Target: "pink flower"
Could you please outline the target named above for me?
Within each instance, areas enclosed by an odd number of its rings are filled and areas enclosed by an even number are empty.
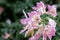
[[[26,31],[25,36],[28,35],[29,32],[31,32],[31,30],[37,29],[38,28],[37,26],[38,26],[38,22],[40,22],[40,16],[37,15],[34,15],[30,20],[26,20],[26,19],[24,21],[22,20],[21,23],[23,24],[23,23],[28,23],[26,24],[26,27],[24,27],[24,29],[20,31],[20,34],[23,33],[24,31]],[[24,21],[26,21],[24,22]],[[26,30],[27,30],[27,31]]]
[[[55,35],[56,30],[50,26],[49,26],[46,28],[45,29],[43,33],[43,40],[46,40],[47,38],[47,37],[51,40],[52,36],[56,36]]]
[[[27,18],[22,19],[20,20],[21,24],[27,25],[25,24],[33,23],[40,22],[41,19],[39,13],[38,15],[36,11],[31,11],[33,12],[29,12],[28,15],[29,16],[28,18],[26,14],[24,14]]]
[[[23,33],[24,31],[26,31],[25,36],[27,36],[29,32],[30,34],[31,30],[33,30],[32,33],[33,34],[34,29],[37,29],[38,22],[40,22],[40,15],[36,14],[35,11],[32,11],[31,14],[29,13],[28,15],[30,16],[25,19],[21,19],[21,24],[23,24],[26,25],[26,27],[24,27],[24,29],[20,31],[20,34]],[[34,13],[35,13],[35,14]],[[33,14],[33,15],[32,15]],[[26,15],[25,15],[26,16]],[[32,16],[31,15],[32,15]],[[26,31],[27,30],[27,31]]]
[[[31,40],[38,40],[42,35],[43,39],[44,40],[48,39],[47,38],[47,37],[51,40],[52,37],[55,36],[56,28],[55,30],[56,24],[56,23],[53,19],[49,18],[49,16],[45,18],[48,18],[49,22],[48,20],[48,24],[43,23],[47,21],[45,19],[41,19],[41,15],[43,15],[45,13],[55,17],[57,16],[56,10],[56,6],[54,5],[52,6],[48,5],[48,12],[46,12],[46,7],[43,2],[38,2],[36,7],[33,7],[34,10],[28,13],[28,17],[26,14],[23,9],[24,16],[27,18],[25,18],[20,20],[21,24],[22,24],[26,27],[22,28],[24,29],[20,31],[20,34],[24,32],[25,32],[25,38],[26,36],[30,36],[32,37],[28,39]],[[35,30],[36,30],[36,31],[35,32]]]
[[[45,28],[43,34],[43,40],[46,40],[47,38],[47,37],[51,40],[52,36],[55,36],[55,32],[56,32],[55,26],[56,24],[54,20],[50,19],[49,20],[48,24]],[[52,24],[52,22],[53,22],[53,23]]]
[[[37,11],[40,15],[46,12],[46,7],[43,2],[38,2],[36,7],[32,7],[33,9]]]
[[[51,5],[53,6],[48,5],[48,13],[55,17],[57,16],[56,7],[56,5]]]

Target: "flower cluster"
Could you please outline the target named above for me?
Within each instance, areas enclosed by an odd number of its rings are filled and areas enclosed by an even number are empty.
[[[55,32],[56,32],[55,26],[56,27],[56,22],[51,17],[55,18],[57,16],[57,12],[56,12],[56,5],[52,5],[52,6],[51,5],[48,5],[48,7],[46,7],[46,5],[43,2],[39,2],[37,3],[37,6],[34,7],[32,7],[33,11],[30,12],[28,13],[28,17],[24,11],[24,9],[23,12],[26,18],[20,20],[21,24],[23,24],[25,27],[23,28],[23,30],[20,31],[20,35],[21,33],[25,32],[25,38],[26,36],[30,36],[29,40],[38,40],[40,37],[43,37],[43,40],[46,40],[47,39],[47,36],[51,40],[52,36],[55,36]],[[48,9],[46,12],[46,8]],[[44,15],[42,16],[42,15]],[[47,15],[49,15],[47,16]],[[45,16],[43,17],[43,16]],[[50,16],[52,16],[50,17]]]

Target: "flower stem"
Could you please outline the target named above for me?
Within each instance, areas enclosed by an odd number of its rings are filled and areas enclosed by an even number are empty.
[[[23,9],[23,14],[24,14],[26,18],[28,18],[24,10]]]

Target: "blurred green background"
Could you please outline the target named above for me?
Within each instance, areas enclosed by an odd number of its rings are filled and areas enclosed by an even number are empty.
[[[57,25],[56,28],[56,36],[53,37],[52,40],[60,40],[60,0],[0,0],[0,35],[0,40],[28,40],[29,37],[24,37],[24,32],[23,34],[19,34],[20,30],[24,27],[23,26],[22,24],[21,26],[20,19],[24,18],[24,16],[22,10],[25,10],[26,12],[27,13],[31,11],[32,11],[32,7],[37,5],[36,4],[36,3],[42,1],[47,5],[49,4],[52,5],[54,4],[57,5],[57,10],[58,16],[56,18]],[[5,38],[6,34],[4,33],[7,33],[11,36],[6,39],[3,38],[3,35]],[[3,11],[1,11],[2,10],[3,8]],[[39,40],[41,40],[40,38]]]

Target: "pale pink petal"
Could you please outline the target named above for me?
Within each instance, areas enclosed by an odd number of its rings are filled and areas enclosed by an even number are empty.
[[[35,11],[33,11],[27,14],[29,15],[27,16],[32,17],[36,14],[38,13]]]
[[[28,18],[25,18],[27,19],[22,19],[20,20],[21,24],[25,25],[29,23],[28,22],[32,19]]]
[[[57,32],[52,28],[50,33],[47,35],[50,40],[52,37],[53,36],[55,36],[55,32]]]
[[[25,34],[25,37],[29,34],[27,33],[31,30],[27,30]]]
[[[50,18],[49,19],[48,25],[49,25],[55,28],[56,26],[56,22]]]
[[[52,6],[48,5],[48,9],[51,9],[51,7]]]
[[[29,40],[36,40],[36,39],[33,35],[30,39],[29,37]]]
[[[20,20],[21,24],[25,24],[23,25],[27,24],[26,19],[22,19]]]
[[[43,34],[43,40],[46,40],[47,38],[47,36],[45,32]]]
[[[37,6],[35,7],[31,7],[39,13],[37,14],[42,14],[46,12],[46,7],[43,2],[37,2]]]
[[[53,6],[49,5],[48,6],[48,14],[50,14],[55,17],[57,16],[57,14],[56,7],[57,9],[56,5],[51,5]]]
[[[27,30],[29,26],[28,25],[22,30],[21,30],[19,34],[20,34]]]
[[[42,34],[38,33],[34,35],[36,39],[37,40],[42,36],[40,35]]]
[[[37,10],[39,8],[35,7],[32,7],[32,9]]]
[[[37,2],[37,7],[40,7],[45,6],[43,2]]]

